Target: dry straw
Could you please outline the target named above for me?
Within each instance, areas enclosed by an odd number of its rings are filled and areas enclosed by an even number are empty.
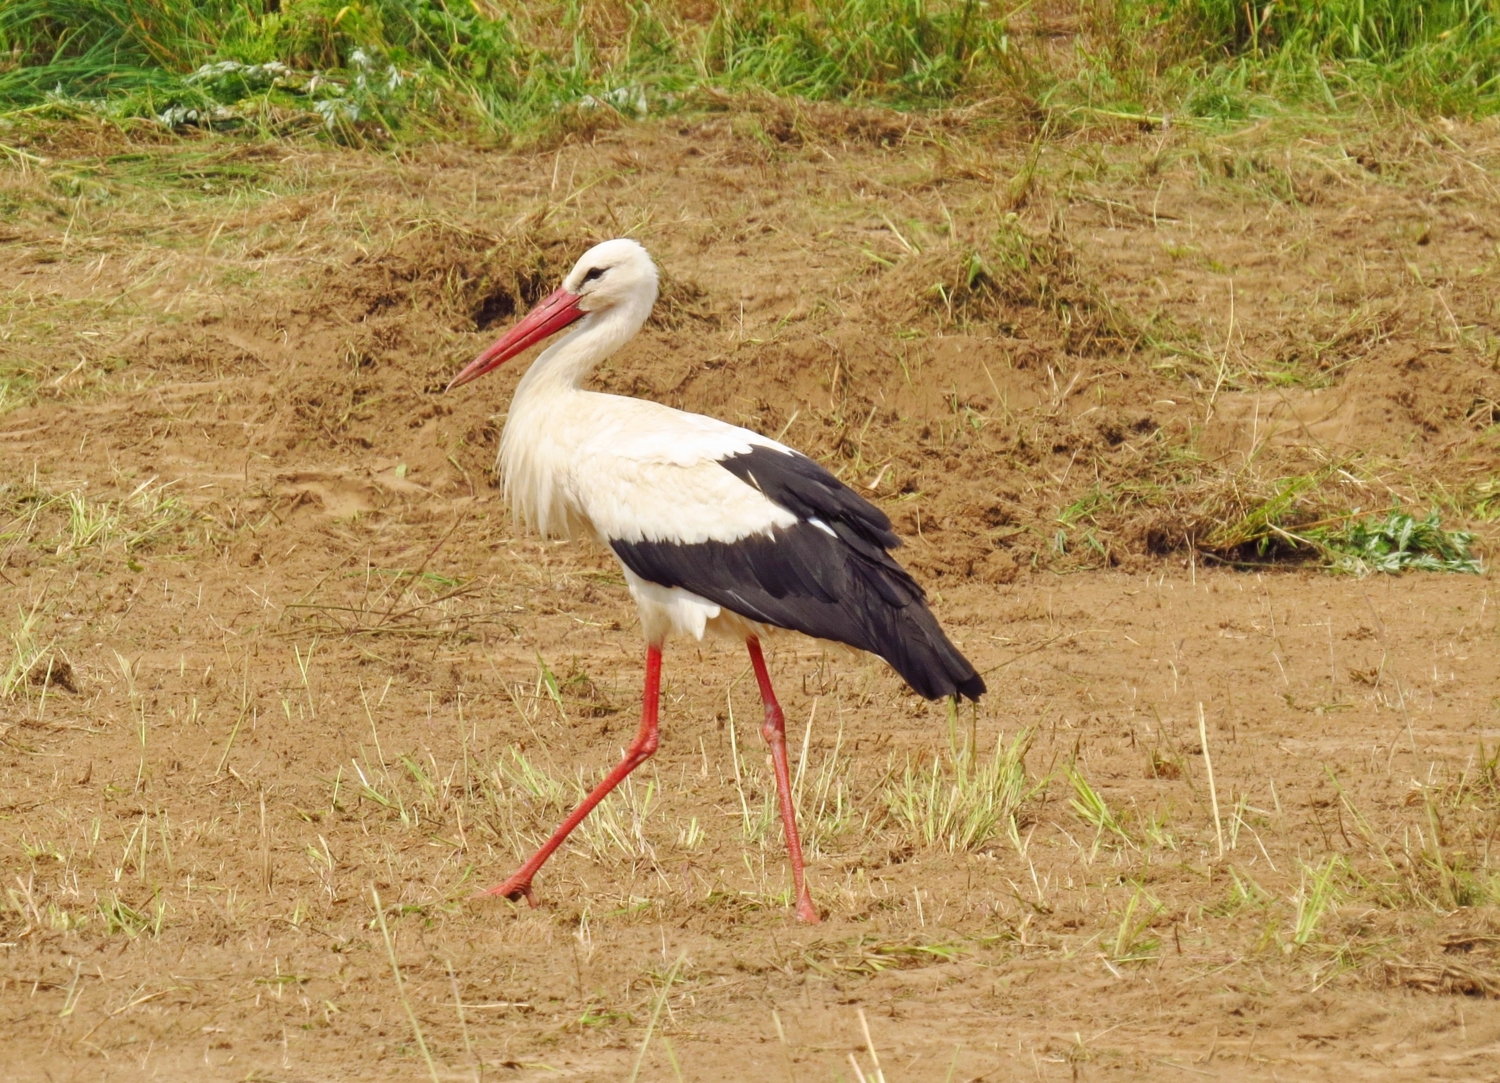
[[[398,962],[385,917],[383,907],[375,885],[371,883],[371,893],[375,908],[377,922],[380,928],[392,969],[397,992],[411,1024],[416,1042],[423,1057],[433,1083],[440,1083],[439,1076],[433,1058],[425,1041],[421,1027],[406,993]]]
[[[1225,849],[1221,816],[1210,752],[1203,704],[1198,702],[1198,715],[1200,738],[1210,792],[1216,836],[1218,857],[1223,858]]]

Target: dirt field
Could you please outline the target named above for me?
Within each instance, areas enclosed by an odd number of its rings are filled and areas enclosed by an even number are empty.
[[[8,661],[0,717],[0,1050],[4,1079],[971,1080],[1500,1079],[1500,874],[1489,848],[1500,821],[1500,611],[1485,575],[1355,576],[1202,557],[1216,511],[1284,476],[1315,476],[1327,500],[1381,512],[1398,500],[1490,537],[1488,500],[1500,491],[1500,126],[1103,130],[1071,134],[755,105],[691,121],[583,131],[524,155],[440,145],[393,154],[63,127],[9,133],[0,177],[1,610]],[[888,508],[941,618],[990,683],[991,695],[956,717],[907,693],[883,664],[786,638],[771,651],[799,768],[817,928],[789,920],[789,881],[744,652],[716,643],[668,648],[661,752],[538,877],[539,910],[471,896],[507,875],[634,732],[643,650],[623,580],[605,552],[518,533],[489,473],[518,363],[452,396],[441,387],[595,240],[627,232],[648,244],[666,276],[657,317],[596,383],[747,424],[815,454]],[[941,809],[970,797],[997,744],[1025,760],[1014,812],[970,836]]]

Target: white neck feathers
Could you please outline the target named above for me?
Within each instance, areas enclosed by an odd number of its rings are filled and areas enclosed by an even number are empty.
[[[542,535],[574,536],[583,523],[570,504],[565,483],[576,426],[570,425],[582,383],[596,366],[633,338],[649,315],[657,293],[653,288],[648,296],[633,298],[586,315],[573,329],[538,356],[517,386],[502,435],[497,464],[507,500],[516,516]]]

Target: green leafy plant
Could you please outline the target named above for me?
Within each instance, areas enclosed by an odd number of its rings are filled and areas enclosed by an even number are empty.
[[[1313,940],[1321,920],[1331,908],[1337,906],[1342,896],[1339,885],[1348,871],[1348,864],[1342,856],[1332,855],[1315,867],[1301,862],[1301,876],[1298,892],[1291,898],[1295,908],[1292,936],[1284,950],[1290,951],[1304,947]]]
[[[1383,518],[1354,519],[1339,525],[1308,531],[1306,536],[1325,551],[1334,570],[1359,574],[1374,572],[1393,573],[1412,570],[1458,572],[1476,574],[1481,572],[1481,561],[1470,551],[1474,536],[1461,530],[1445,530],[1435,509],[1421,521],[1404,512],[1393,510]]]

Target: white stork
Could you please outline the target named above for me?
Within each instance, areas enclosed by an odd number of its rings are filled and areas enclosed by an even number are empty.
[[[639,611],[647,647],[642,722],[623,759],[515,874],[486,893],[535,903],[531,883],[538,869],[598,803],[657,749],[661,649],[669,634],[733,636],[746,643],[764,705],[763,735],[770,746],[800,920],[819,921],[805,882],[787,760],[784,724],[759,644],[770,630],[785,629],[852,646],[884,658],[917,692],[931,700],[955,695],[977,700],[986,683],[943,633],[913,578],[888,553],[901,544],[887,516],[813,460],[761,434],[654,402],[587,391],[580,386],[596,365],[625,345],[643,326],[658,296],[658,271],[646,251],[633,240],[615,238],[587,250],[557,289],[455,377],[448,389],[470,382],[566,326],[577,325],[536,359],[516,388],[501,440],[498,465],[507,499],[519,517],[544,536],[591,536],[614,551]]]

